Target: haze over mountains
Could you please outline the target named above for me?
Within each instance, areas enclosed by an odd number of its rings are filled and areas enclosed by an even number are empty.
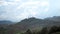
[[[34,18],[36,17],[27,18],[23,20],[20,21],[22,22],[26,22],[24,21],[28,22],[28,20],[32,20],[30,21],[34,20],[32,21],[36,20],[40,21],[39,20],[43,21],[44,20],[48,20],[53,21],[60,22],[60,16],[54,16],[52,17],[48,17],[44,19]],[[14,22],[7,20],[0,20],[0,24],[10,24],[14,23]]]
[[[53,25],[59,26],[60,25],[60,21],[59,20],[60,16],[56,16],[54,19],[54,17],[42,19],[40,19],[33,17],[22,20],[21,21],[8,26],[7,27],[7,28],[11,28],[12,29],[21,31],[29,29],[35,29],[44,27],[48,26],[46,27],[55,26]],[[5,24],[8,23],[10,24],[10,21],[6,22],[5,20]],[[4,22],[4,21],[3,20],[3,22]],[[0,23],[1,23],[1,22],[0,21]]]
[[[50,17],[44,19],[49,20],[60,22],[60,16],[53,16],[55,17],[52,17],[48,18]]]
[[[13,22],[8,20],[2,20],[1,19],[0,24],[13,24]]]
[[[39,19],[34,17],[28,18],[25,19],[20,21],[21,22],[14,23],[10,21],[5,21],[7,20],[4,21],[0,21],[0,25],[1,23],[0,28],[2,27],[8,30],[6,31],[11,33],[10,34],[12,33],[10,32],[15,32],[13,33],[18,32],[26,31],[27,29],[36,30],[42,29],[42,28],[46,27],[59,26],[60,26],[60,23],[59,19],[60,21],[60,16],[53,16],[55,17],[51,17],[43,19]],[[9,24],[11,25],[6,25]]]
[[[57,30],[59,33],[60,34],[60,0],[0,0],[0,34],[21,34],[21,32],[24,32],[24,34],[26,34],[27,31],[27,34],[29,33],[37,34],[38,33],[39,34],[42,32],[43,34],[45,34],[45,32],[49,34],[49,32],[50,32],[50,34],[51,34],[51,32],[53,32],[52,34],[54,34]],[[36,30],[39,30],[38,32]],[[36,32],[33,32],[33,31],[36,31]],[[48,32],[46,30],[48,30]],[[43,30],[43,31],[40,31]],[[50,28],[50,30],[49,29]],[[51,30],[52,29],[52,30]],[[30,30],[31,30],[31,31]],[[51,31],[51,32],[50,31]],[[36,32],[37,32],[37,33]],[[23,34],[23,33],[22,34]]]

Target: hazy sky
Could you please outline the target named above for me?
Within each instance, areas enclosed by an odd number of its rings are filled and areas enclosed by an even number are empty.
[[[44,18],[54,16],[60,16],[60,0],[0,0],[0,20],[6,20],[19,21],[26,18],[31,17]]]

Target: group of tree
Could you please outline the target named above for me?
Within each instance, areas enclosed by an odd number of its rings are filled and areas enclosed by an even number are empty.
[[[60,34],[60,26],[53,26],[50,28],[46,27],[42,28],[43,29],[37,32],[33,32],[29,29],[23,34]]]
[[[60,26],[53,26],[49,28],[47,27],[42,28],[41,30],[37,32],[35,31],[33,31],[29,29],[27,29],[27,31],[23,32],[25,33],[17,32],[16,32],[12,30],[6,29],[8,28],[0,27],[0,34],[60,34]]]

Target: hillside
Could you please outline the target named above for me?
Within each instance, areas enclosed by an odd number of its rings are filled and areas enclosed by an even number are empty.
[[[45,18],[45,20],[50,20],[58,22],[60,22],[60,16],[55,16],[51,17]]]
[[[32,18],[25,19],[21,21],[16,24],[12,25],[12,28],[22,31],[23,30],[31,29],[35,29],[44,27],[48,26],[46,27],[55,26],[53,25],[59,26],[60,24],[60,22],[58,22],[50,20],[45,20],[32,17]]]
[[[46,30],[47,27],[48,31],[51,27],[52,29],[52,25],[54,29],[53,30],[56,28],[58,28],[59,27],[59,28],[58,31],[59,30],[60,32],[60,22],[56,21],[53,20],[49,18],[50,19],[45,18],[47,19],[40,19],[33,17],[31,18],[29,18],[22,20],[21,21],[14,24],[11,24],[9,23],[12,23],[9,21],[1,21],[0,23],[3,23],[1,24],[0,25],[0,30],[2,31],[3,30],[2,34],[4,32],[7,34],[14,34],[23,32],[27,31],[28,33],[29,29],[33,31],[38,33],[37,31],[39,31],[40,34],[41,29],[43,33],[43,30]],[[10,24],[9,26],[6,24]],[[46,28],[44,28],[44,27],[45,27]],[[56,31],[57,31],[58,30],[56,30]]]

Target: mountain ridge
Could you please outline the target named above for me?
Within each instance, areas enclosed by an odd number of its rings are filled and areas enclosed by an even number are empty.
[[[0,24],[13,24],[13,22],[8,20],[0,20]]]
[[[21,30],[32,29],[37,28],[46,27],[47,26],[48,27],[56,25],[56,26],[60,26],[60,22],[55,21],[51,20],[40,19],[34,18],[27,18],[29,19],[25,19],[13,25],[12,28],[16,28],[17,30]]]

